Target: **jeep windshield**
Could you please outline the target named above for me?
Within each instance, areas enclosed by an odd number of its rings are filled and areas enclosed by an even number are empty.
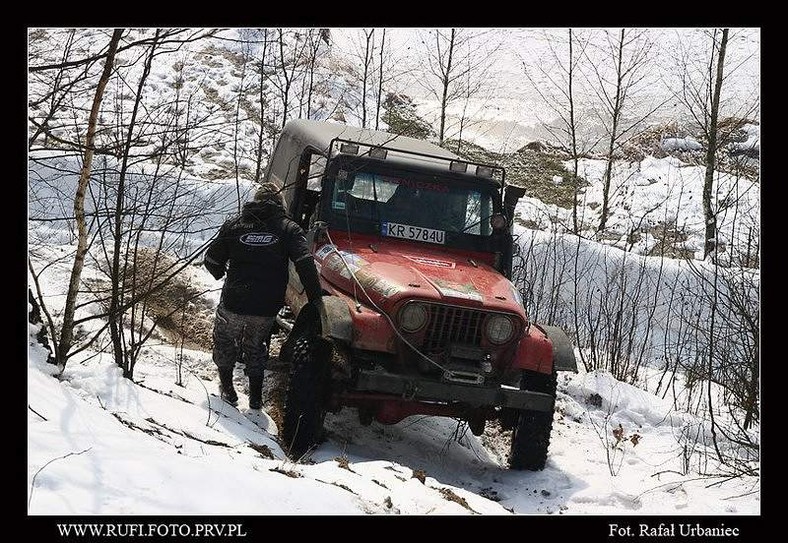
[[[492,233],[490,218],[495,211],[495,204],[498,195],[494,187],[482,181],[477,185],[449,178],[416,175],[409,172],[397,173],[378,173],[370,170],[352,171],[340,169],[334,180],[330,205],[332,226],[352,231],[408,240],[480,250],[488,250],[488,241]]]

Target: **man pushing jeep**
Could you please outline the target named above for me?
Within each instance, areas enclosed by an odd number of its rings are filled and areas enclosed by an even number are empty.
[[[268,357],[269,339],[276,315],[285,303],[285,290],[288,283],[289,261],[293,263],[310,302],[321,299],[321,287],[316,268],[302,228],[287,216],[278,187],[272,183],[265,183],[256,192],[253,200],[244,204],[241,215],[225,222],[205,253],[204,265],[217,280],[226,276],[216,313],[213,334],[213,360],[218,369],[221,398],[232,405],[237,405],[238,397],[233,385],[233,370],[237,359],[243,361],[249,382],[249,408],[261,409],[263,376]]]

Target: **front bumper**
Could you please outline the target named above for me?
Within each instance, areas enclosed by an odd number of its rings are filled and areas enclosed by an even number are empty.
[[[502,387],[478,386],[436,381],[413,375],[405,375],[393,374],[381,369],[360,370],[354,391],[361,392],[391,394],[405,400],[432,402],[456,402],[466,404],[471,407],[496,407],[551,412],[554,408],[554,397],[543,393],[519,390],[514,388]]]

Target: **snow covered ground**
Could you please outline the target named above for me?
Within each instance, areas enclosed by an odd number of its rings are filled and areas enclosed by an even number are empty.
[[[28,445],[29,513],[36,515],[85,515],[132,514],[164,515],[401,514],[647,514],[674,515],[759,514],[759,481],[744,478],[713,487],[720,479],[681,475],[681,426],[693,423],[690,416],[673,411],[670,404],[602,373],[566,376],[561,380],[549,462],[544,472],[511,472],[503,466],[504,445],[492,437],[456,436],[457,424],[449,420],[429,417],[408,419],[396,425],[362,427],[350,412],[328,417],[329,440],[312,455],[310,465],[288,462],[276,440],[275,423],[265,415],[255,423],[244,416],[244,397],[239,412],[204,391],[216,392],[208,355],[195,353],[185,386],[176,386],[172,349],[154,349],[138,369],[138,385],[123,379],[120,370],[102,356],[85,363],[73,362],[59,381],[33,348],[28,371]],[[637,445],[627,442],[615,450],[608,450],[618,423],[628,435],[642,435]],[[602,398],[597,408],[587,403],[594,393]],[[423,482],[413,475],[424,472]]]
[[[86,351],[71,361],[58,379],[33,337],[38,328],[32,325],[28,366],[28,453],[29,513],[35,515],[154,515],[425,514],[662,515],[757,514],[760,510],[759,479],[743,477],[728,482],[683,471],[682,438],[687,429],[705,423],[673,408],[672,403],[614,379],[605,371],[561,376],[549,460],[544,472],[521,472],[506,470],[507,437],[490,427],[482,437],[475,437],[451,420],[432,417],[412,417],[392,426],[361,426],[352,409],[327,417],[327,439],[303,465],[288,461],[277,441],[277,427],[268,415],[247,417],[244,395],[237,410],[219,401],[210,353],[194,350],[179,351],[163,343],[148,346],[135,370],[135,383],[125,379],[107,355]],[[68,279],[64,269],[54,267],[47,283],[56,291]],[[214,282],[203,269],[192,270],[194,281]],[[177,360],[183,360],[182,383],[177,385]],[[616,448],[613,431],[620,423],[623,432]]]
[[[646,256],[661,240],[657,232],[665,234],[664,226],[683,239],[674,247],[697,259],[702,259],[704,232],[702,197],[705,167],[691,165],[671,156],[660,158],[647,156],[641,161],[622,161],[614,164],[610,193],[611,212],[607,222],[607,237],[605,243]],[[761,205],[760,183],[741,176],[718,171],[714,188],[714,199],[718,204],[718,237],[720,244],[720,258],[724,261],[731,257],[733,264],[742,262],[748,246],[754,247],[760,237]],[[577,173],[590,184],[580,191],[578,206],[579,225],[585,236],[594,239],[601,211],[605,161],[600,159],[581,159]],[[566,232],[572,227],[572,210],[554,205],[547,204],[535,198],[524,197],[517,208],[519,218],[530,223],[532,228],[548,231]],[[573,166],[567,161],[566,169]]]

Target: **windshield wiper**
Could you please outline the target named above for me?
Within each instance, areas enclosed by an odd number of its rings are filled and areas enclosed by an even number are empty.
[[[475,227],[480,224],[484,221],[486,220],[490,220],[491,215],[486,217],[483,217],[478,221],[467,226],[462,230],[458,233],[465,233],[470,229]]]

